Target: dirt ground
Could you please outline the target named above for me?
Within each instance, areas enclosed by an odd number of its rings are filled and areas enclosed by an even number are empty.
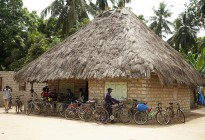
[[[67,120],[64,118],[55,117],[33,116],[28,116],[24,114],[16,114],[13,108],[8,114],[4,113],[4,109],[0,107],[0,140],[62,140],[66,139],[75,140],[146,140],[150,139],[155,140],[155,139],[160,140],[205,140],[205,108],[196,109],[191,111],[190,113],[186,114],[186,124],[172,124],[164,126],[159,125],[155,122],[144,125],[138,125],[132,124],[128,125],[118,124],[99,124],[73,120]]]

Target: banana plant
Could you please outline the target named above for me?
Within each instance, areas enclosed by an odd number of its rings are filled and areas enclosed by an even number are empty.
[[[188,61],[196,70],[202,74],[205,79],[205,48],[203,48],[201,52],[201,53],[198,54],[194,53],[190,52],[192,51],[188,52],[188,53],[186,57]]]

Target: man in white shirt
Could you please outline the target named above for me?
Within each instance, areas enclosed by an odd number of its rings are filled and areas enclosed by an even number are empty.
[[[11,93],[12,95],[12,91],[10,87],[8,86],[6,86],[3,90],[3,97],[5,108],[5,112],[8,113],[9,106],[10,98],[12,97]]]

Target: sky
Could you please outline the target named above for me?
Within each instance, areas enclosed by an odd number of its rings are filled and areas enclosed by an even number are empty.
[[[170,10],[172,11],[173,15],[172,14],[172,19],[175,19],[179,13],[183,11],[184,9],[184,4],[189,2],[189,0],[132,0],[132,2],[133,3],[125,5],[131,7],[133,12],[138,15],[142,14],[143,15],[147,18],[153,15],[153,11],[152,9],[154,6],[156,10],[157,9],[159,5],[159,3],[163,1],[169,6],[170,6]],[[37,11],[37,12],[39,15],[41,11],[52,3],[55,0],[23,0],[24,6],[25,7],[31,12],[32,11]]]
[[[171,19],[169,19],[171,22],[174,21],[181,12],[184,11],[184,6],[187,2],[188,4],[190,0],[132,0],[132,3],[127,5],[125,5],[131,7],[132,11],[137,15],[144,15],[145,19],[149,19],[150,16],[153,16],[153,7],[155,7],[155,9],[158,9],[159,5],[160,2],[164,1],[167,5],[172,13],[172,15]],[[22,0],[24,4],[24,8],[25,6],[30,12],[33,11],[37,11],[37,12],[40,16],[41,11],[52,3],[55,0]],[[200,35],[204,36],[205,35],[205,31],[201,31],[200,34]]]

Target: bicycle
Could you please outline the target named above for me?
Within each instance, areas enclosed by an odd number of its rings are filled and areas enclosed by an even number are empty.
[[[57,103],[59,104],[57,108],[59,109],[57,109],[58,113],[58,115],[59,113],[61,117],[65,117],[65,111],[67,108],[69,104],[70,103],[68,103],[64,101],[64,102]]]
[[[101,105],[97,104],[97,100],[91,100],[87,101],[87,104],[82,104],[78,109],[78,115],[80,119],[86,121],[90,121],[94,119],[97,122],[106,122],[108,118],[108,113],[104,107],[102,106],[104,105]]]
[[[176,117],[179,122],[184,123],[185,123],[185,116],[183,112],[180,107],[179,103],[178,102],[176,103],[170,102],[168,108],[167,106],[166,110],[169,115],[172,121],[175,117]],[[174,110],[174,103],[177,107],[176,112]]]
[[[22,112],[22,108],[23,104],[21,100],[21,97],[25,95],[20,95],[16,96],[15,104],[16,112],[18,115],[20,111],[21,112]]]
[[[122,112],[120,114],[121,118],[121,122],[125,124],[128,123],[130,123],[133,118],[134,121],[134,115],[137,111],[137,104],[141,103],[137,100],[135,99],[133,99],[131,103],[131,107],[126,109],[125,107]]]
[[[149,120],[151,120],[156,119],[156,120],[159,124],[164,125],[168,124],[170,122],[170,118],[169,115],[166,111],[162,109],[162,104],[160,103],[158,103],[156,109],[157,110],[152,111],[152,107],[151,109],[148,109],[148,111],[137,111],[134,115],[134,119],[135,123],[140,124],[138,125],[142,125],[144,124]]]
[[[54,112],[54,108],[52,104],[48,101],[48,99],[41,98],[42,101],[41,110],[44,115],[44,116],[48,116],[52,114]]]
[[[31,98],[28,102],[26,112],[27,115],[29,115],[33,112],[35,114],[39,114],[37,115],[41,114],[41,103],[42,105],[41,101],[38,101],[38,99],[33,97],[31,97]]]
[[[130,120],[129,115],[129,108],[125,107],[125,105],[126,101],[121,101],[119,104],[115,105],[112,106],[112,110],[113,110],[111,115],[109,116],[109,120],[112,121],[118,121],[122,123],[127,123],[127,120],[124,118],[127,117],[128,119],[129,120]],[[106,107],[108,111],[108,106],[106,106]]]
[[[81,104],[81,102],[80,101],[76,101],[73,103],[69,104],[66,110],[65,109],[65,114],[64,114],[67,119],[74,119],[78,117],[78,109]]]

